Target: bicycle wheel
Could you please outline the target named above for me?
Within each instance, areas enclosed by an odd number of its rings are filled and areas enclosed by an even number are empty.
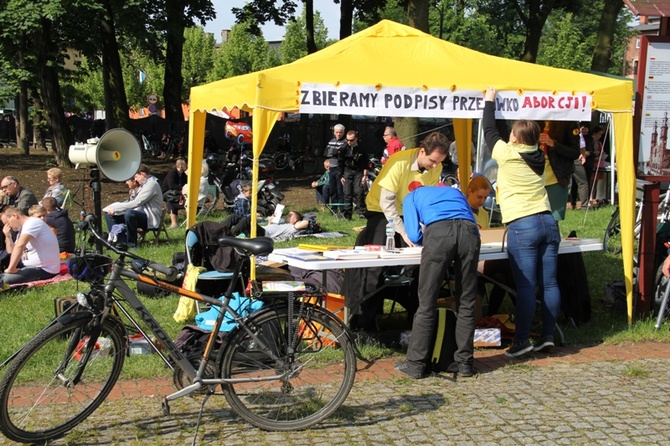
[[[622,251],[622,244],[621,229],[619,209],[617,208],[614,212],[606,229],[603,241],[603,250],[612,254],[620,254]],[[634,255],[634,261],[637,262],[638,249],[639,245],[639,240],[641,232],[641,221],[636,221],[634,227],[633,251]]]
[[[310,155],[305,155],[302,160],[304,172],[308,174],[315,174],[318,168],[318,162],[316,158],[314,156]]]
[[[279,152],[274,156],[274,160],[275,166],[277,170],[282,170],[286,169],[289,165],[289,153],[287,152]]]
[[[262,312],[248,321],[247,327],[268,344],[269,351],[262,349],[242,327],[230,339],[222,358],[221,371],[223,378],[248,379],[255,381],[227,384],[223,386],[224,395],[233,410],[248,422],[262,429],[280,431],[305,429],[323,420],[339,408],[349,394],[354,382],[356,367],[355,348],[340,322],[317,307],[305,304],[301,310],[297,302],[294,315],[289,322],[287,308],[277,308]]]
[[[25,345],[0,381],[0,429],[5,436],[15,441],[27,443],[42,443],[62,436],[86,419],[104,400],[112,389],[119,376],[125,359],[126,345],[122,326],[117,320],[109,319],[103,323],[97,342],[89,346],[90,323],[91,317],[74,320],[63,325],[58,323],[41,333]]]
[[[621,253],[622,246],[621,241],[621,230],[619,212],[619,208],[617,208],[612,215],[605,232],[603,240],[603,247],[605,251],[613,254],[617,254]]]

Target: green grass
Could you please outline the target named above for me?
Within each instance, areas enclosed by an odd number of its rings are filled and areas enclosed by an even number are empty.
[[[564,320],[559,321],[564,332],[567,344],[606,342],[604,343],[623,343],[643,341],[670,342],[670,323],[666,322],[658,332],[654,328],[654,318],[638,319],[629,329],[625,312],[615,313],[604,308],[601,302],[607,283],[623,279],[622,256],[599,252],[584,254],[593,306],[591,322],[577,328],[571,326]],[[33,336],[53,318],[55,297],[74,295],[78,289],[86,290],[86,284],[69,281],[16,293],[12,292],[0,294],[0,325],[3,329],[3,341],[0,345],[0,360],[4,360]],[[575,229],[580,238],[602,238],[613,208],[607,207],[592,211],[569,211],[565,221],[559,224],[564,235]],[[353,227],[365,225],[365,220],[354,217],[353,221],[337,219],[327,211],[319,211],[319,220],[324,230],[347,232],[347,236],[334,239],[322,239],[311,237],[295,239],[289,242],[277,243],[277,247],[296,246],[300,243],[326,243],[353,247],[356,235]],[[124,367],[124,377],[146,377],[169,376],[170,372],[156,355],[131,356]],[[146,243],[138,250],[137,254],[165,263],[170,263],[173,253],[183,251],[183,229],[169,230],[170,239],[157,245]],[[172,317],[177,305],[178,297],[172,296],[161,299],[141,299],[174,339],[183,325],[174,321]],[[391,350],[380,347],[366,347],[362,350],[367,357],[376,357],[392,354]],[[222,219],[222,213],[212,219]],[[300,209],[306,211],[317,209]]]

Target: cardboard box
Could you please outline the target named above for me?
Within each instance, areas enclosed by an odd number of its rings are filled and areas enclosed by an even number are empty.
[[[326,334],[321,329],[323,325],[313,322],[311,326],[307,326],[301,325],[303,339],[310,343],[315,347],[327,346],[331,346],[335,344],[334,340],[330,338],[330,334]],[[344,296],[332,293],[328,293],[327,295],[322,297],[321,306],[333,313],[343,321],[345,317],[345,300]],[[306,300],[311,303],[316,303],[317,298],[313,297],[307,297]]]
[[[505,235],[506,228],[498,228],[484,229],[480,230],[481,242],[482,245],[492,243],[502,243],[504,239]]]
[[[498,328],[484,328],[482,329],[475,329],[474,340],[474,347],[501,347],[501,330]]]

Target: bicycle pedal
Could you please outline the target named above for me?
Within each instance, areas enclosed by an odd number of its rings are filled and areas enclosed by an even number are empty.
[[[164,416],[169,416],[170,414],[170,408],[169,403],[165,397],[163,397],[161,403],[162,411]]]

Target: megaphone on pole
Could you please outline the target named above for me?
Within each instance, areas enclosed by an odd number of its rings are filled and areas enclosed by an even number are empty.
[[[101,138],[90,139],[85,143],[77,143],[70,146],[68,155],[71,162],[77,165],[96,165],[108,179],[117,182],[122,182],[132,177],[137,171],[141,163],[141,148],[135,136],[127,130],[118,128],[107,131]]]

